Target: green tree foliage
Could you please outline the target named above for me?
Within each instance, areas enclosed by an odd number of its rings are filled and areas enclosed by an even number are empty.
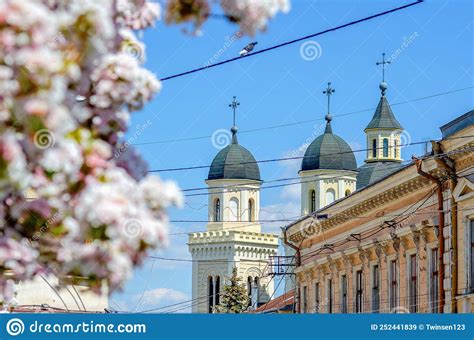
[[[214,313],[228,313],[232,314],[237,313],[242,313],[246,311],[248,307],[249,303],[249,299],[247,290],[241,282],[242,278],[237,275],[237,268],[233,267],[232,276],[230,279],[230,284],[224,286],[221,295],[221,299],[220,304],[214,307]]]

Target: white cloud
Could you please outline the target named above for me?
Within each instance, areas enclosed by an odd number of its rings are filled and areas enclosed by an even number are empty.
[[[173,303],[185,301],[189,299],[187,295],[183,292],[176,290],[168,288],[157,288],[146,292],[143,296],[142,302],[146,302],[146,304],[151,305],[159,305],[165,303],[163,302],[169,303]]]
[[[125,306],[125,310],[135,312],[144,311],[157,308],[166,307],[166,306],[191,300],[188,294],[181,291],[169,288],[160,288],[162,287],[149,290],[145,290],[143,293],[133,293],[129,294],[123,293],[118,296],[114,297],[113,303],[112,307],[117,306]],[[156,311],[157,313],[167,311],[171,309],[183,307],[189,305],[185,303],[175,307],[163,308]],[[186,310],[182,311],[186,313]]]
[[[301,195],[301,186],[299,182],[298,184],[294,184],[288,185],[282,188],[280,195],[280,198],[286,201],[289,200],[296,204],[299,204]],[[297,181],[291,181],[291,183],[295,183]]]
[[[262,207],[260,211],[260,220],[276,220],[293,219],[297,218],[300,214],[300,210],[299,203],[292,201],[286,201],[288,202],[274,204]],[[263,226],[263,231],[265,232],[276,233],[280,234],[281,228],[291,222],[287,221],[281,221],[277,222],[265,223]]]

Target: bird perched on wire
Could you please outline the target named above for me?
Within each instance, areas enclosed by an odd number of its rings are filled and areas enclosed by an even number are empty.
[[[243,56],[249,53],[253,50],[255,46],[258,42],[254,42],[250,43],[242,49],[239,53],[240,56]]]

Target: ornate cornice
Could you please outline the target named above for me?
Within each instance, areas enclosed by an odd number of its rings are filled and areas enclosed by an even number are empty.
[[[340,213],[336,213],[325,220],[320,221],[320,227],[322,231],[325,231],[353,219],[353,218],[362,216],[392,201],[397,200],[431,185],[433,185],[426,178],[419,176],[398,185],[379,194],[362,201],[360,203],[356,203]],[[290,236],[289,235],[289,240],[295,244],[304,241],[305,239],[314,235],[314,229],[305,228],[304,233],[300,230]],[[299,222],[304,224],[304,221]]]

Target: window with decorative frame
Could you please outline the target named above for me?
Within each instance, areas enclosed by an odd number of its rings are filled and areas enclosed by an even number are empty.
[[[474,220],[469,220],[470,241],[470,292],[474,294]]]
[[[333,313],[333,283],[332,279],[328,279],[327,282],[327,309],[328,313]]]
[[[208,313],[213,313],[214,301],[214,285],[213,278],[214,277],[210,276],[208,278]]]
[[[439,303],[438,305],[439,295],[439,279],[438,258],[439,254],[437,248],[431,249],[430,262],[430,308],[432,313],[438,313],[438,309]]]
[[[389,291],[389,297],[390,311],[394,311],[399,305],[398,298],[398,279],[397,260],[395,259],[390,261],[389,268],[389,284],[390,282]]]
[[[362,313],[363,305],[363,274],[362,270],[357,270],[356,273],[355,278],[356,282],[355,289],[355,297],[356,295],[355,304],[355,313]]]
[[[316,195],[315,190],[311,190],[310,193],[309,197],[310,199],[310,212],[315,212],[316,210]]]
[[[387,158],[388,156],[389,158],[389,140],[386,138],[384,138],[383,141],[383,157]]]
[[[347,288],[347,275],[343,274],[341,277],[341,313],[348,313],[347,303],[348,299]]]
[[[315,305],[314,307],[315,313],[319,313],[320,309],[320,286],[319,282],[316,282],[315,285]]]
[[[221,220],[221,203],[219,198],[218,197],[215,201],[214,208],[214,221],[216,222],[220,222]]]
[[[375,264],[372,268],[372,312],[374,313],[378,313],[380,309],[380,275],[379,266]]]
[[[303,313],[307,313],[309,311],[307,310],[308,304],[308,297],[307,286],[304,286],[303,289],[303,297],[302,295],[303,303],[303,309],[302,311]]]
[[[409,258],[409,309],[410,313],[416,313],[418,309],[418,280],[417,255],[412,253]]]

